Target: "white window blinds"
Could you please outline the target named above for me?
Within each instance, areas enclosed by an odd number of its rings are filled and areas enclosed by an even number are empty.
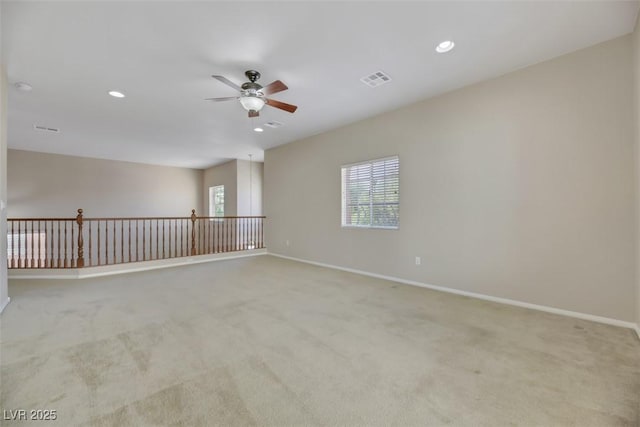
[[[224,217],[224,185],[218,185],[220,186],[209,187],[209,217]]]
[[[381,228],[398,228],[399,198],[399,158],[395,156],[351,165],[342,166],[342,226]]]

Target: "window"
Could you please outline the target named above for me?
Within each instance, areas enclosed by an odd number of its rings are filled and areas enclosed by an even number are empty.
[[[342,166],[342,227],[393,228],[398,228],[399,200],[399,158],[395,156],[356,164]]]
[[[218,185],[220,186],[209,187],[209,217],[224,217],[224,185]]]

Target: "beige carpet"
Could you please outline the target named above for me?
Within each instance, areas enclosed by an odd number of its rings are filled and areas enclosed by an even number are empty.
[[[2,425],[49,425],[142,426],[146,425],[385,426],[640,426],[640,342],[630,330],[476,300],[264,256],[80,281],[11,281],[10,286],[12,301],[1,318],[1,409],[56,409],[57,422],[3,421]]]

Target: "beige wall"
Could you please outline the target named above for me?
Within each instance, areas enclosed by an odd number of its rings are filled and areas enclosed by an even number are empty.
[[[631,36],[626,36],[323,134],[268,150],[265,154],[265,203],[267,247],[272,252],[441,286],[628,321],[635,320],[634,160],[633,155]],[[340,165],[393,155],[400,155],[400,230],[341,229]],[[415,256],[422,257],[422,266],[415,266]]]
[[[636,251],[636,320],[640,332],[640,15],[637,17],[635,30],[633,34],[633,61],[634,89],[633,93],[634,99],[634,116],[633,116],[635,135],[636,161],[636,234],[637,238]]]
[[[237,160],[237,173],[238,185],[237,194],[238,210],[237,212],[238,216],[261,216],[263,211],[262,202],[263,170],[263,162],[251,162],[244,160]]]
[[[262,195],[263,177],[263,162],[251,162],[244,160],[233,160],[223,164],[212,167],[204,171],[203,189],[204,201],[206,208],[206,214],[208,214],[208,209],[209,187],[220,185],[225,185],[225,216],[247,216],[251,215],[256,216],[262,215],[263,209]]]
[[[204,171],[203,180],[203,198],[205,209],[203,215],[209,215],[209,187],[221,185],[225,185],[225,216],[237,216],[237,168],[236,159],[223,164],[212,167]]]
[[[202,211],[202,170],[159,166],[127,162],[95,159],[15,150],[8,150],[8,192],[9,204],[8,213],[10,217],[47,216],[57,216],[72,217],[77,208],[83,208],[86,216],[93,217],[116,216],[189,216],[192,208]]]
[[[0,312],[8,302],[7,269],[6,261],[7,257],[7,210],[5,205],[7,200],[7,86],[7,79],[3,64],[0,64]]]

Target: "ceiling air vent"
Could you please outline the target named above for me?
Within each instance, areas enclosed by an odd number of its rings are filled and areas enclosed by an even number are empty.
[[[46,127],[47,126],[34,125],[34,129],[37,131],[52,133],[59,133],[60,131],[60,130],[56,128]]]
[[[376,87],[389,82],[392,79],[388,75],[381,71],[378,71],[374,73],[361,78],[361,81],[368,86],[372,87]]]
[[[265,123],[265,126],[267,126],[271,128],[278,128],[284,125],[283,124],[283,123],[275,121],[272,121]]]

